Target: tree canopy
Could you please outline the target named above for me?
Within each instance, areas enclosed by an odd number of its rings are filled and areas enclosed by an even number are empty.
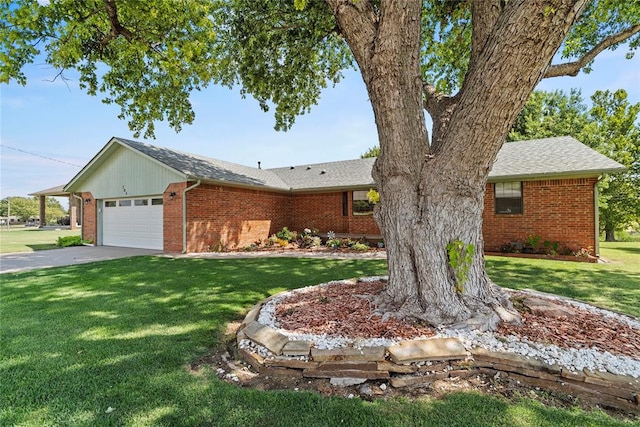
[[[39,199],[37,196],[31,197],[23,197],[15,196],[0,200],[0,216],[7,216],[9,209],[9,202],[11,216],[17,216],[21,222],[25,222],[31,219],[38,218],[40,214],[39,205]],[[57,199],[50,197],[46,197],[46,213],[45,224],[55,224],[58,219],[65,216],[67,213]]]
[[[137,134],[154,135],[154,122],[165,120],[179,132],[182,125],[193,123],[194,113],[188,94],[212,84],[240,85],[242,94],[254,97],[265,111],[275,105],[275,129],[289,129],[297,115],[306,113],[318,102],[322,88],[340,82],[342,69],[355,67],[354,58],[331,8],[331,3],[355,6],[373,15],[380,15],[383,2],[369,0],[324,2],[317,0],[202,0],[90,1],[60,0],[49,3],[35,0],[17,0],[0,3],[0,82],[28,82],[22,68],[42,53],[57,72],[51,77],[64,79],[67,70],[74,69],[79,73],[80,86],[91,95],[102,94],[104,103],[120,105],[120,118],[128,118],[130,128]],[[472,16],[473,2],[453,0],[423,0],[420,68],[425,90],[425,107],[430,114],[436,105],[431,100],[451,95],[462,88],[474,52]],[[590,1],[564,41],[561,57],[572,61],[550,66],[545,72],[545,77],[576,74],[581,70],[588,72],[596,55],[604,49],[615,48],[625,40],[631,57],[640,43],[640,5],[624,0]],[[553,5],[548,5],[540,13],[554,14]],[[486,13],[480,8],[476,9],[477,16]]]
[[[561,91],[549,92],[535,91],[518,117],[514,126],[509,135],[509,140],[532,139],[568,135],[572,136],[594,149],[628,167],[626,172],[605,176],[599,183],[600,226],[606,232],[607,240],[615,239],[614,233],[635,222],[640,220],[640,154],[640,125],[638,121],[640,109],[640,103],[629,104],[625,90],[621,89],[614,92],[606,91],[596,91],[591,97],[592,107],[588,108],[579,91],[573,90],[568,94]]]
[[[105,102],[118,104],[134,132],[152,136],[154,121],[165,120],[176,129],[194,119],[188,93],[211,84],[239,85],[243,96],[253,96],[264,110],[274,108],[276,129],[289,129],[297,115],[306,113],[319,100],[321,89],[339,81],[345,68],[357,66],[365,85],[375,118],[380,149],[372,172],[380,198],[373,213],[384,239],[389,263],[389,283],[376,305],[385,314],[417,317],[431,324],[484,329],[496,328],[499,320],[518,321],[506,294],[493,285],[484,268],[481,212],[488,173],[517,116],[540,79],[588,72],[594,58],[605,49],[615,49],[626,41],[631,56],[640,43],[640,3],[623,0],[509,0],[198,0],[96,1],[61,0],[45,4],[35,0],[20,0],[0,4],[0,81],[27,81],[21,68],[43,50],[47,61],[63,73],[67,68],[79,71],[81,85],[91,94],[103,93]],[[431,136],[426,130],[425,112],[431,116],[433,125]]]

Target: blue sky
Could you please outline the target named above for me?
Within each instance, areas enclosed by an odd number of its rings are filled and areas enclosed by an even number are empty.
[[[345,79],[335,87],[325,89],[319,102],[309,114],[299,117],[289,132],[277,132],[273,130],[274,121],[272,113],[263,113],[253,99],[242,99],[237,89],[212,87],[192,95],[196,118],[193,125],[184,127],[178,135],[164,123],[156,124],[156,138],[148,143],[253,166],[259,161],[266,168],[357,158],[370,147],[377,145],[377,135],[371,107],[360,74],[348,72]],[[103,104],[100,97],[91,97],[79,89],[71,71],[65,74],[73,80],[66,83],[48,81],[57,73],[45,64],[34,64],[27,67],[28,84],[24,88],[14,82],[0,86],[0,138],[1,174],[0,197],[20,196],[68,182],[113,136],[134,139],[125,121],[117,118],[119,108]],[[537,89],[546,90],[580,88],[586,101],[597,90],[626,89],[631,103],[640,102],[640,58],[625,60],[625,48],[610,52],[604,52],[597,58],[592,74],[543,80]]]

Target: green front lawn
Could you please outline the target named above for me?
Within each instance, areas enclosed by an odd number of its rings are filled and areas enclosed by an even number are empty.
[[[472,393],[455,393],[443,398],[373,400],[328,398],[306,392],[248,390],[219,380],[213,367],[191,372],[188,365],[206,355],[213,348],[223,345],[220,338],[227,322],[238,320],[253,304],[277,292],[336,279],[385,273],[386,262],[375,260],[264,259],[216,260],[139,257],[0,276],[0,425],[67,425],[108,426],[112,425],[315,426],[524,426],[631,425],[600,413],[549,408],[531,399],[508,400]],[[640,297],[634,289],[616,285],[617,280],[600,281],[613,274],[619,279],[638,274],[625,269],[623,263],[619,267],[489,258],[488,269],[501,284],[580,294],[615,308],[622,297],[632,302],[631,307],[640,307]],[[638,308],[624,309],[631,314]]]
[[[516,289],[531,289],[570,297],[634,316],[640,318],[640,242],[602,242],[601,247],[601,256],[609,262],[596,264],[577,262],[563,262],[534,259],[498,257],[487,257],[486,264],[491,278],[501,286]]]
[[[0,229],[0,253],[29,252],[57,248],[56,244],[58,237],[71,236],[80,236],[80,230],[43,230],[36,228],[21,228],[17,229]]]

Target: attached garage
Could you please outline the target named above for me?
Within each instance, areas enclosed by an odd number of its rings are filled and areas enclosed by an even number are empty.
[[[116,246],[163,250],[163,199],[162,194],[154,197],[131,198],[103,201],[102,220],[102,244],[108,246]]]

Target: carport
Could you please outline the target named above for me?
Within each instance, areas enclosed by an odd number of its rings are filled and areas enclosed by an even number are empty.
[[[45,216],[46,212],[46,197],[68,197],[69,201],[70,228],[73,230],[79,228],[80,224],[78,221],[83,216],[78,214],[78,206],[82,207],[74,193],[64,191],[64,184],[29,194],[31,196],[39,196],[39,205],[40,229],[46,226]]]

